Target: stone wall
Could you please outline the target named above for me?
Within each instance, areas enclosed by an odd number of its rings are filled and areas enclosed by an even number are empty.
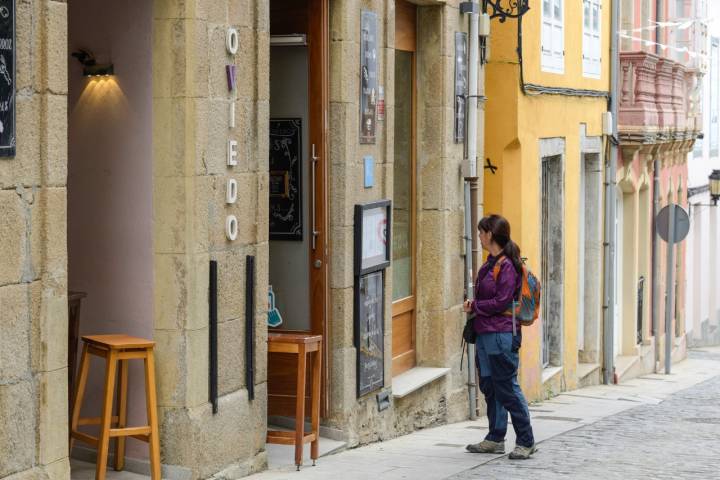
[[[16,157],[0,159],[0,309],[0,408],[0,477],[16,474],[13,478],[67,478],[69,474],[67,455],[67,288],[66,215],[67,111],[66,3],[56,1],[35,0],[16,3],[17,44],[16,93]]]
[[[344,430],[351,445],[383,439],[435,424],[466,418],[468,411],[465,378],[460,372],[460,334],[464,319],[461,308],[463,296],[463,187],[460,169],[463,157],[463,144],[453,144],[454,66],[454,32],[467,30],[467,19],[459,13],[458,2],[419,2],[417,32],[417,150],[417,306],[416,333],[417,362],[419,366],[454,367],[449,375],[392,404],[389,409],[379,413],[374,394],[356,399],[356,351],[353,345],[353,211],[354,204],[393,197],[394,89],[408,86],[394,86],[395,2],[387,0],[364,1],[346,0],[330,3],[330,178],[345,180],[331,182],[329,189],[331,245],[330,288],[331,295],[330,406],[328,423]],[[379,83],[385,86],[386,122],[378,124],[377,139],[374,145],[359,144],[359,92],[360,16],[362,9],[378,13],[378,44],[382,46],[379,61]],[[385,335],[385,388],[391,389],[392,320],[391,316],[392,270],[386,274]],[[375,187],[368,189],[362,187],[363,158],[371,154],[375,160]]]
[[[258,0],[229,1],[224,0],[175,2],[170,0],[157,0],[153,27],[154,193],[155,227],[155,330],[163,463],[190,469],[194,478],[205,478],[231,465],[235,476],[262,468],[265,464],[264,446],[266,427],[266,330],[265,326],[266,292],[262,286],[268,284],[267,170],[269,29],[267,2]],[[255,400],[249,400],[245,376],[245,267],[247,254],[256,256],[256,279]],[[214,416],[208,397],[209,342],[208,285],[210,259],[218,262],[218,370],[219,410]],[[240,48],[234,56],[226,50],[226,35],[230,25],[238,30]],[[231,177],[238,182],[238,201],[233,205],[225,205],[226,182]],[[235,242],[226,239],[225,222],[227,215],[236,215],[239,233]],[[237,88],[235,93],[228,91],[225,66],[234,63],[237,69]],[[238,164],[232,168],[227,166],[228,141],[237,140]],[[235,102],[236,127],[230,128],[230,102]]]

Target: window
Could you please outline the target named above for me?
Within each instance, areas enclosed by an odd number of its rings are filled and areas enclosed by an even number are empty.
[[[542,5],[542,28],[541,51],[541,70],[554,73],[564,73],[564,23],[563,0],[543,0]]]
[[[601,33],[600,29],[601,23],[601,0],[583,0],[583,51],[582,55],[583,61],[583,76],[593,78],[600,78],[601,74]]]

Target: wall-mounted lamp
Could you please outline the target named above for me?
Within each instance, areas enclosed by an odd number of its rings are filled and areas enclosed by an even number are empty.
[[[114,66],[112,63],[104,64],[97,64],[95,57],[91,52],[84,50],[80,50],[72,53],[73,57],[77,58],[79,62],[83,65],[83,76],[89,77],[100,76],[107,76],[114,75]]]
[[[718,206],[718,201],[720,201],[720,170],[713,170],[709,177],[709,187],[711,199],[714,206]]]

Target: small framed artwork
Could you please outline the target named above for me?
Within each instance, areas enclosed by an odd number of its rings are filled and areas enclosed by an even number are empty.
[[[285,171],[271,171],[269,179],[269,195],[272,197],[287,198],[289,197],[290,189],[289,172]]]
[[[354,244],[355,274],[359,276],[387,268],[390,264],[390,250],[391,200],[380,200],[355,206]]]

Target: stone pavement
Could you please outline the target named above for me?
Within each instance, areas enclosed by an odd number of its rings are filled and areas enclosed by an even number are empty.
[[[388,441],[349,450],[320,459],[317,466],[306,466],[299,472],[289,465],[248,477],[252,480],[351,479],[508,479],[601,478],[605,480],[620,478],[627,480],[678,478],[711,479],[720,478],[720,379],[720,348],[705,348],[691,353],[689,359],[674,366],[672,375],[655,374],[631,380],[619,385],[590,387],[565,393],[545,402],[531,406],[533,425],[540,450],[530,461],[510,462],[506,456],[465,453],[464,446],[483,437],[487,429],[486,418],[423,430]],[[513,433],[509,432],[506,445],[508,453],[514,444]]]
[[[305,465],[300,472],[295,472],[290,451],[285,465],[270,465],[270,470],[251,476],[249,480],[359,479],[387,480],[404,479],[528,479],[537,480],[561,478],[611,480],[619,477],[624,480],[657,479],[720,479],[720,347],[691,351],[689,359],[673,366],[672,375],[653,374],[611,386],[595,386],[564,393],[548,401],[530,406],[535,436],[541,450],[529,461],[508,461],[507,456],[465,453],[464,445],[481,440],[487,431],[487,418],[462,422],[419,431],[395,439],[345,451],[320,458],[317,466]],[[74,461],[72,479],[92,478],[92,465],[85,469]],[[138,480],[146,477],[108,470],[108,480]],[[506,445],[508,454],[514,444],[514,434],[510,428]]]
[[[658,405],[642,405],[542,442],[534,458],[525,462],[513,462],[505,458],[497,459],[452,477],[457,480],[466,479],[531,479],[536,480],[566,478],[593,479],[624,479],[720,479],[720,449],[717,444],[720,437],[720,375],[698,385],[674,394]]]

